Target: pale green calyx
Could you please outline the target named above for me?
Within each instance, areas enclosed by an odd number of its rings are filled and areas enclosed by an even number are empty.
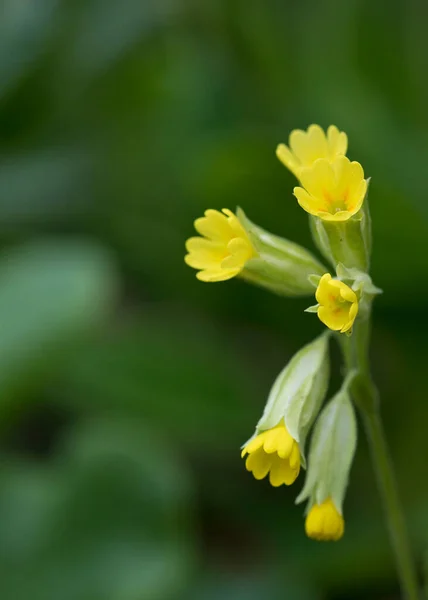
[[[325,333],[298,351],[278,376],[270,392],[263,414],[256,427],[256,433],[274,427],[283,419],[288,432],[299,444],[302,457],[304,463],[303,449],[307,434],[318,413],[327,391],[329,375],[328,333]]]
[[[352,290],[356,293],[359,300],[359,310],[360,318],[368,315],[370,310],[371,304],[375,296],[383,293],[381,289],[374,285],[370,276],[366,273],[354,268],[346,268],[343,264],[339,263],[336,268],[337,278],[351,287]]]
[[[315,504],[320,505],[330,497],[340,514],[342,514],[342,507],[350,470],[356,447],[357,437],[357,429],[355,413],[348,390],[353,374],[351,374],[345,382],[342,388],[324,408],[320,414],[315,425],[309,453],[308,468],[305,484],[302,491],[296,500],[296,504],[308,499],[308,511]]]
[[[251,222],[246,216],[242,209],[238,208],[236,214],[249,237],[256,252],[257,256],[247,261],[244,268],[240,274],[241,278],[281,295],[292,297],[309,295],[313,294],[313,286],[308,278],[312,275],[321,276],[327,269],[305,248],[288,240],[272,234]]]
[[[369,269],[372,243],[371,222],[368,199],[368,186],[366,195],[361,209],[354,215],[346,221],[327,221],[316,216],[310,215],[309,219],[311,232],[315,243],[322,255],[335,267],[339,262],[349,268],[355,268],[366,273]]]
[[[349,285],[354,290],[352,291],[363,293],[372,296],[378,295],[383,293],[381,289],[374,285],[370,276],[365,272],[363,272],[355,268],[348,268],[340,262],[336,268],[337,278]]]

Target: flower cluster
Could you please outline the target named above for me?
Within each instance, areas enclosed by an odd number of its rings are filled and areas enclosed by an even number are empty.
[[[327,328],[323,334],[296,353],[278,376],[272,387],[262,416],[256,426],[254,434],[241,448],[246,468],[258,480],[268,477],[272,486],[291,485],[298,478],[301,468],[307,469],[305,485],[296,502],[307,501],[306,532],[310,538],[318,540],[339,540],[344,532],[343,503],[357,440],[355,415],[350,392],[355,373],[349,372],[338,393],[323,407],[329,383],[329,339],[334,331],[346,341],[360,321],[367,319],[373,297],[381,291],[373,285],[368,272],[371,248],[371,224],[367,198],[368,184],[361,164],[346,157],[348,146],[347,135],[331,125],[326,133],[317,125],[311,125],[306,131],[296,130],[290,134],[288,146],[280,143],[276,151],[277,157],[294,175],[300,184],[292,190],[299,205],[308,213],[311,232],[316,246],[323,257],[335,270],[334,276],[310,251],[291,241],[271,233],[252,223],[239,207],[235,214],[227,209],[206,211],[205,216],[195,221],[195,228],[201,237],[191,237],[186,244],[185,263],[198,270],[196,277],[203,282],[222,281],[237,277],[281,295],[290,297],[314,294],[317,303],[309,308]],[[305,454],[305,441],[312,428],[311,443],[307,462]]]

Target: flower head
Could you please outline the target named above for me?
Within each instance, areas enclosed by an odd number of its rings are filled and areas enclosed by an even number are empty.
[[[358,300],[354,291],[342,281],[332,278],[330,274],[326,273],[321,277],[315,294],[318,305],[316,309],[319,318],[329,329],[343,333],[350,332],[358,312]]]
[[[331,162],[326,159],[317,159],[312,166],[300,170],[300,180],[302,187],[294,187],[294,193],[301,207],[307,212],[324,220],[331,221],[346,221],[359,211],[363,203],[367,189],[367,182],[364,178],[363,167],[356,161],[351,162],[346,156],[338,156]]]
[[[256,427],[255,434],[243,445],[242,458],[247,454],[246,469],[253,473],[256,479],[262,479],[270,472],[270,482],[274,487],[283,484],[290,485],[298,476],[301,464],[306,465],[303,450],[307,433],[318,413],[327,389],[329,372],[328,337],[324,334],[298,352],[278,375],[270,392],[263,414]]]
[[[195,229],[204,237],[192,237],[187,240],[186,247],[188,253],[185,257],[185,263],[200,271],[195,276],[200,280],[206,282],[222,281],[232,278],[240,273],[248,260],[256,256],[256,253],[245,230],[236,215],[226,208],[221,212],[211,209],[204,212],[205,216],[197,219],[194,223]]]
[[[282,163],[299,179],[302,168],[310,167],[318,158],[324,158],[332,162],[336,156],[342,156],[346,154],[348,141],[345,133],[339,131],[337,127],[333,125],[328,127],[327,136],[319,125],[310,125],[307,131],[297,130],[292,131],[289,137],[289,148],[284,144],[279,144],[276,151],[277,156]]]
[[[246,466],[247,470],[253,473],[254,477],[259,480],[264,478],[269,472],[269,479],[272,486],[277,487],[283,484],[290,485],[294,482],[298,475],[300,470],[300,454],[299,445],[293,437],[291,436],[283,420],[274,427],[260,433],[250,440],[243,448],[241,455],[243,458],[247,453]]]
[[[322,504],[314,504],[307,515],[305,525],[306,534],[311,538],[320,541],[337,541],[344,535],[344,521],[343,517],[337,509],[332,499],[328,497]]]

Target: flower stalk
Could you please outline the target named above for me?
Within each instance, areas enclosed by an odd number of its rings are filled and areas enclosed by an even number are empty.
[[[393,550],[403,596],[407,600],[419,600],[418,580],[410,545],[405,519],[400,500],[394,471],[385,435],[379,407],[379,397],[378,392],[371,379],[369,365],[370,317],[356,323],[352,337],[343,336],[339,338],[342,348],[347,372],[357,370],[357,375],[353,380],[351,387],[351,395],[362,416],[371,451],[372,460],[383,505],[390,540]]]

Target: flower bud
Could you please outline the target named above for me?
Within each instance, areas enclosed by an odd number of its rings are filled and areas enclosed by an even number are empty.
[[[278,376],[272,388],[263,414],[256,427],[255,433],[243,447],[242,456],[249,455],[246,460],[246,468],[253,473],[256,479],[261,479],[270,473],[270,481],[273,486],[293,483],[298,475],[301,463],[305,466],[304,444],[309,429],[317,415],[327,390],[329,374],[328,336],[324,334],[298,352]]]
[[[323,409],[315,425],[309,454],[307,475],[304,487],[296,501],[298,503],[308,499],[308,513],[306,521],[306,533],[314,539],[325,540],[337,540],[343,535],[344,525],[342,514],[342,507],[348,481],[349,473],[356,447],[357,435],[356,417],[348,390],[352,374],[345,382],[341,390]]]
[[[247,281],[268,289],[280,295],[291,297],[310,295],[313,293],[313,286],[307,278],[311,275],[322,275],[325,271],[323,265],[305,248],[288,240],[272,234],[251,222],[246,216],[242,209],[238,208],[237,215],[255,250],[255,256],[246,262],[245,267],[239,275]]]

